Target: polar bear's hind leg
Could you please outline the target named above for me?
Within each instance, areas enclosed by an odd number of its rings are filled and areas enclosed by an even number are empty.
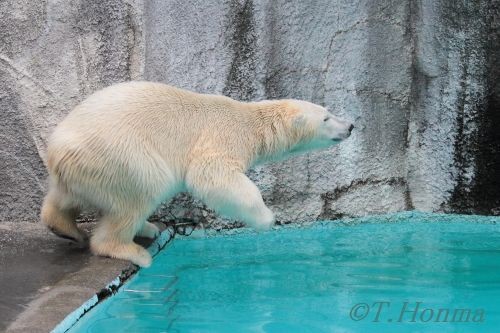
[[[67,193],[62,193],[52,184],[44,200],[41,211],[41,221],[56,235],[63,238],[73,240],[81,246],[86,246],[88,242],[88,236],[76,226],[75,219],[78,215],[79,211],[75,204],[71,203],[71,196]]]

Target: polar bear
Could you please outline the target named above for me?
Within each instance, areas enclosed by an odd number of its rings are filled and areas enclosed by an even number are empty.
[[[275,223],[273,213],[265,204],[257,187],[244,173],[249,167],[267,161],[284,159],[294,154],[331,146],[350,136],[353,125],[336,117],[320,106],[305,101],[288,99],[253,102],[240,102],[224,96],[195,93],[159,83],[147,82],[128,82],[114,85],[94,93],[75,108],[55,129],[48,142],[47,155],[47,166],[49,174],[49,189],[42,206],[41,219],[55,234],[85,244],[88,236],[76,226],[74,218],[82,207],[98,208],[102,216],[90,240],[90,248],[94,254],[129,260],[138,265],[148,267],[151,262],[151,255],[133,240],[135,235],[153,238],[159,234],[158,228],[146,220],[160,203],[169,199],[179,192],[187,191],[221,215],[239,220],[256,229],[267,229]]]

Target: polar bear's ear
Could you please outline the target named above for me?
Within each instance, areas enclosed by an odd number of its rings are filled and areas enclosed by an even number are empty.
[[[307,123],[307,119],[305,114],[303,113],[298,113],[294,115],[294,119],[293,119],[292,123],[294,127],[302,127]]]
[[[288,100],[283,104],[286,118],[288,118],[290,122],[293,127],[300,127],[305,125],[307,121],[306,113],[299,106],[296,101]]]

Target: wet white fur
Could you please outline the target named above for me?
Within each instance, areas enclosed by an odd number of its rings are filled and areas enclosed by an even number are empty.
[[[245,103],[221,96],[194,93],[158,83],[142,82],[130,82],[112,86],[95,93],[80,104],[57,126],[48,143],[48,168],[50,176],[50,187],[42,209],[42,221],[57,233],[85,243],[86,235],[76,227],[74,218],[80,208],[90,206],[98,209],[103,215],[89,243],[94,254],[126,259],[142,266],[148,266],[152,259],[146,250],[133,242],[134,236],[156,237],[158,228],[145,220],[159,204],[186,190],[220,214],[243,221],[254,228],[267,229],[274,223],[273,213],[266,206],[258,189],[244,173],[250,166],[267,161],[286,158],[291,154],[330,146],[349,135],[349,124],[334,117],[321,106],[299,100],[280,100]]]

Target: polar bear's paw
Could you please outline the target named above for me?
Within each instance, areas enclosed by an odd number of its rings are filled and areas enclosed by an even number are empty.
[[[141,267],[148,267],[150,266],[152,262],[152,258],[148,251],[143,248],[139,246],[139,250],[136,254],[132,255],[129,259],[131,261],[135,264]]]
[[[259,231],[263,231],[271,229],[274,225],[275,221],[275,219],[274,215],[271,210],[264,206],[259,210],[258,214],[256,214],[253,220],[255,220],[254,221],[250,223],[250,226]]]
[[[88,237],[86,233],[80,230],[76,227],[71,226],[71,228],[66,228],[66,230],[62,231],[52,226],[48,226],[48,229],[55,235],[61,238],[69,240],[74,242],[78,247],[82,248],[86,248],[88,245]]]
[[[145,222],[144,226],[142,228],[138,233],[137,236],[142,237],[144,237],[154,239],[160,235],[160,229],[154,224],[149,222]]]
[[[97,255],[104,256],[121,259],[128,260],[139,266],[144,267],[150,267],[152,260],[152,258],[148,251],[139,245],[134,243],[121,244],[106,242],[96,242],[91,240],[91,249],[93,253]]]
[[[258,231],[265,231],[270,229],[274,226],[274,222],[269,222],[267,223],[260,223],[253,225],[253,228]]]

